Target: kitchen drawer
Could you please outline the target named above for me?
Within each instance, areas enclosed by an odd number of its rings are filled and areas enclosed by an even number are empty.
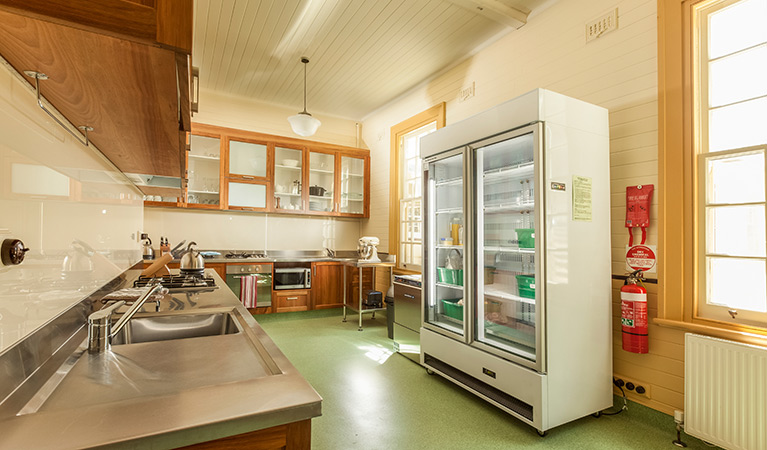
[[[309,304],[309,291],[303,290],[298,290],[294,291],[290,291],[274,292],[273,305],[275,308],[275,312],[304,311],[308,310]]]

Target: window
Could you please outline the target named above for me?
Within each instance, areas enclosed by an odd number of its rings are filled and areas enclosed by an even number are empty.
[[[419,142],[420,138],[436,130],[436,120],[422,127],[401,136],[399,144],[400,200],[400,209],[399,258],[401,268],[412,270],[420,270],[422,263],[422,171]]]
[[[422,171],[419,142],[420,138],[444,126],[444,102],[391,128],[392,142],[390,192],[390,221],[389,252],[397,254],[397,268],[405,271],[420,272],[422,260]]]
[[[765,154],[767,148],[767,60],[767,29],[763,23],[767,15],[767,0],[699,2],[693,9],[693,39],[695,91],[698,95],[695,126],[697,130],[696,155],[698,196],[699,278],[697,312],[700,317],[759,325],[767,322],[767,258],[765,232]]]
[[[767,328],[767,193],[767,54],[767,29],[763,23],[767,13],[767,0],[660,0],[659,4],[659,153],[661,188],[661,277],[659,317],[719,329],[765,333]]]

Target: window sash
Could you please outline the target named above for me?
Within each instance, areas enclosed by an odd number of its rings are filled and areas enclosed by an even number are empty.
[[[760,201],[711,202],[709,196],[711,179],[708,170],[710,161],[739,155],[760,154],[765,158],[765,142],[757,142],[755,146],[721,150],[721,144],[716,144],[713,152],[710,139],[712,131],[710,119],[713,111],[763,98],[765,93],[757,91],[750,96],[726,104],[711,106],[710,96],[712,87],[709,72],[712,63],[762,46],[765,42],[734,49],[728,53],[709,58],[708,44],[711,38],[708,27],[712,14],[736,4],[743,0],[703,1],[693,8],[693,76],[694,94],[693,109],[695,128],[694,135],[697,163],[693,185],[697,193],[695,205],[697,226],[696,267],[697,278],[695,318],[716,320],[724,322],[763,327],[767,325],[767,257],[742,254],[720,254],[709,251],[709,213],[730,206],[735,208],[762,207],[763,214],[767,214],[767,191]],[[729,272],[733,279],[722,279],[722,274],[727,273],[727,267],[751,268],[753,274],[747,280],[743,274],[746,270]],[[743,309],[749,301],[748,295],[756,295],[749,306],[766,312]],[[723,296],[736,304],[714,304]],[[767,230],[763,225],[761,232],[766,235],[763,242],[767,242]],[[712,269],[721,275],[717,278],[712,277]],[[767,250],[761,249],[757,253],[763,256]],[[767,182],[763,182],[762,189],[767,189]],[[711,298],[712,294],[720,297]]]

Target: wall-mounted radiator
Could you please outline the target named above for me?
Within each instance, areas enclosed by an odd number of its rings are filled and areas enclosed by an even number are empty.
[[[706,441],[728,449],[767,450],[767,348],[687,333],[685,337],[685,432]]]

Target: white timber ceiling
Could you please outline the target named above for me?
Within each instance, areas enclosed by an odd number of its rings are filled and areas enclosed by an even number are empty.
[[[200,68],[200,88],[294,108],[298,113],[303,107],[303,65],[299,59],[304,56],[310,60],[307,66],[307,110],[311,113],[321,113],[352,119],[360,119],[443,70],[467,58],[481,45],[523,25],[533,9],[542,6],[547,0],[195,0],[193,65]]]

